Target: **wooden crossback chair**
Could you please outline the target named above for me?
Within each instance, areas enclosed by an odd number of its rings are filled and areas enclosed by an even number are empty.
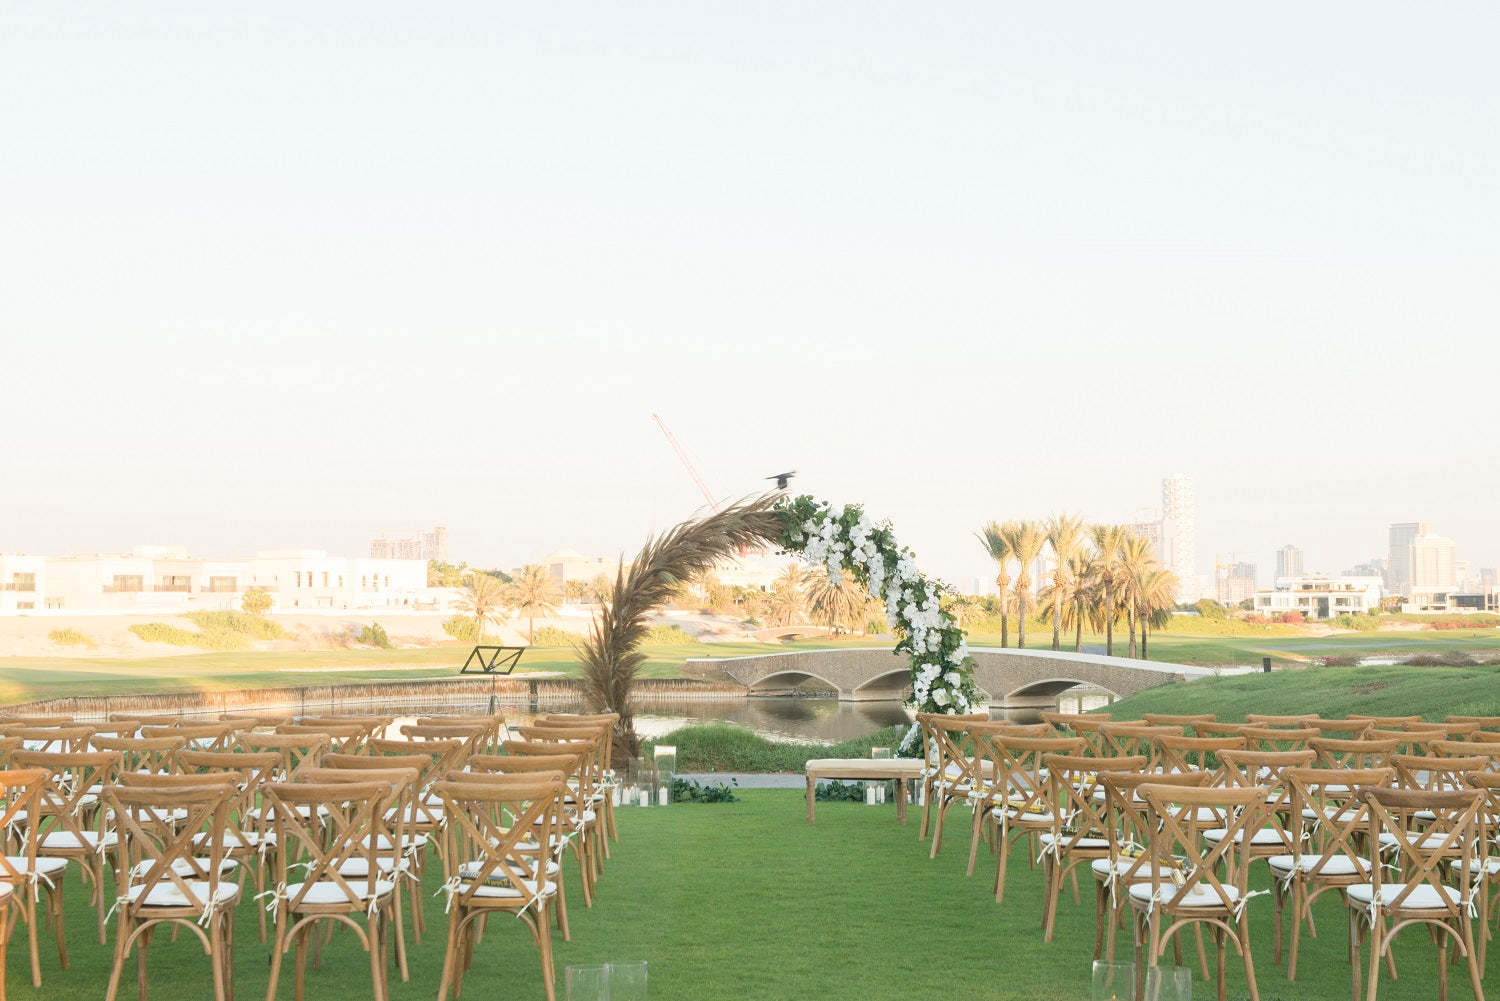
[[[24,750],[50,753],[87,753],[94,728],[89,725],[68,724],[56,727],[13,727],[6,730],[6,736],[20,739]]]
[[[1393,754],[1389,762],[1396,770],[1395,788],[1435,792],[1467,788],[1465,773],[1485,771],[1493,760],[1487,755],[1447,756],[1407,754]]]
[[[1068,713],[1043,711],[1039,716],[1052,730],[1051,736],[1072,737],[1083,737],[1086,741],[1086,753],[1090,756],[1099,756],[1103,754],[1102,737],[1098,731],[1099,726],[1112,721],[1112,713]]]
[[[1390,729],[1373,727],[1365,732],[1366,739],[1377,740],[1395,740],[1398,744],[1397,754],[1412,756],[1421,756],[1426,754],[1430,743],[1444,738],[1441,730],[1420,730]]]
[[[113,721],[108,723],[98,724],[91,724],[94,738],[125,738],[137,736],[143,725],[140,721]]]
[[[471,770],[467,772],[452,772],[447,775],[448,781],[487,781],[492,775],[508,775],[512,776],[544,774],[555,772],[566,776],[577,760],[571,755],[476,755],[471,760]],[[557,905],[555,911],[558,928],[565,941],[571,941],[564,882],[560,877],[562,853],[568,846],[567,830],[554,836],[554,841],[547,849],[546,876],[557,881]],[[592,906],[591,881],[580,854],[581,882],[584,888],[586,908]],[[539,841],[536,850],[541,851]]]
[[[1238,752],[1246,749],[1246,740],[1242,737],[1193,737],[1164,735],[1154,738],[1156,764],[1161,772],[1166,774],[1177,773],[1206,772],[1211,775],[1210,785],[1223,785],[1222,767],[1218,756],[1225,752]]]
[[[432,792],[432,785],[450,771],[464,767],[468,759],[468,746],[462,739],[417,741],[373,737],[366,746],[370,767],[385,767],[381,760],[388,757],[407,759],[417,756],[424,758],[417,795],[406,823],[407,833],[424,835],[440,857],[445,841],[439,836],[447,823],[441,799]]]
[[[1032,738],[981,734],[975,737],[976,760],[973,767],[976,774],[992,773],[994,777],[990,792],[975,807],[968,873],[972,874],[979,835],[979,826],[987,817],[993,826],[996,852],[995,890],[997,903],[1002,903],[1010,851],[1015,840],[1025,837],[1035,840],[1052,829],[1053,819],[1048,802],[1042,758],[1049,754],[1081,756],[1085,746],[1083,738]],[[1034,854],[1027,859],[1034,862]]]
[[[942,745],[936,730],[936,721],[943,720],[972,723],[989,723],[990,719],[988,712],[965,714],[942,714],[918,712],[914,715],[921,734],[924,758],[920,796],[924,807],[923,820],[919,830],[919,840],[925,840],[929,831],[933,800],[939,797],[939,790],[965,773],[965,766],[957,761],[943,758]],[[966,760],[969,756],[966,748],[961,756]]]
[[[1500,882],[1500,844],[1495,836],[1500,830],[1500,774],[1491,769],[1467,774],[1464,778],[1467,788],[1481,791],[1484,795],[1480,818],[1483,835],[1476,838],[1473,855],[1467,864],[1459,860],[1450,860],[1450,874],[1457,886],[1478,886],[1481,899],[1478,914],[1481,930],[1478,945],[1478,962],[1482,975],[1486,969],[1487,943],[1493,936],[1500,896],[1493,891]]]
[[[1403,725],[1402,729],[1413,732],[1434,733],[1442,734],[1439,739],[1454,741],[1469,739],[1481,729],[1479,722],[1475,721],[1449,721],[1441,723],[1424,721],[1419,723],[1408,723]]]
[[[247,870],[256,898],[265,892],[268,870],[274,867],[275,839],[266,837],[267,830],[258,816],[252,816],[258,805],[262,786],[271,780],[282,763],[282,755],[277,751],[251,752],[222,752],[183,750],[178,752],[176,760],[180,774],[210,779],[222,775],[234,777],[235,795],[230,799],[225,826],[222,833],[223,858],[239,863],[241,888]],[[260,942],[266,942],[265,909],[256,907]],[[195,846],[201,853],[212,835],[201,831],[196,837]]]
[[[389,758],[379,767],[371,767],[369,757],[356,754],[331,754],[326,756],[322,766],[307,771],[305,780],[314,783],[357,783],[384,782],[390,791],[382,821],[384,832],[368,835],[375,841],[376,869],[371,871],[363,857],[357,856],[340,865],[339,874],[348,879],[369,878],[387,879],[396,884],[392,912],[395,934],[397,967],[403,982],[410,981],[404,932],[403,879],[411,908],[421,908],[421,859],[417,855],[418,844],[406,830],[406,820],[417,791],[422,769],[417,761],[401,763]],[[427,839],[423,835],[421,843],[424,848]]]
[[[1234,836],[1251,838],[1244,854],[1251,859],[1266,859],[1278,855],[1292,854],[1296,847],[1297,827],[1291,820],[1291,790],[1286,774],[1289,769],[1312,767],[1316,754],[1310,750],[1287,751],[1226,751],[1219,756],[1224,768],[1225,786],[1233,788],[1261,787],[1267,795],[1266,824],[1247,833],[1242,826]],[[1212,843],[1228,834],[1223,829],[1208,828],[1201,833],[1207,842]]]
[[[620,784],[613,766],[613,752],[621,733],[619,713],[606,713],[602,714],[549,714],[544,721],[545,726],[568,726],[583,727],[602,725],[606,728],[606,736],[602,743],[603,765],[602,778],[596,794],[597,808],[603,811],[605,826],[612,841],[618,842],[618,832],[616,823],[613,792]]]
[[[1225,939],[1234,944],[1243,961],[1250,1001],[1258,1001],[1246,905],[1250,897],[1248,888],[1249,832],[1259,829],[1266,821],[1269,790],[1262,787],[1222,788],[1194,788],[1146,782],[1137,791],[1146,804],[1150,857],[1160,863],[1151,867],[1149,879],[1129,885],[1127,895],[1136,918],[1137,996],[1143,996],[1146,969],[1157,966],[1168,942],[1186,927],[1204,925],[1212,933],[1217,949],[1217,993],[1220,1001],[1225,1000]],[[1223,824],[1226,835],[1211,843],[1202,837],[1205,823]]]
[[[580,807],[573,793],[573,785],[586,774],[592,746],[587,742],[539,742],[506,740],[502,743],[507,756],[546,757],[568,754],[573,757],[572,767],[564,773],[570,788],[564,795],[562,816],[568,837],[567,844],[578,859],[586,906],[590,907],[600,871],[598,867],[596,838],[598,813]],[[485,756],[470,757],[471,767],[475,760]]]
[[[254,712],[235,712],[219,714],[218,721],[233,724],[237,732],[242,731],[263,730],[270,731],[279,725],[291,722],[293,717],[290,712],[279,713],[260,711]]]
[[[280,735],[309,737],[319,735],[326,736],[329,740],[329,751],[333,753],[349,753],[358,754],[362,752],[371,732],[365,723],[351,723],[283,724],[276,727],[275,733]]]
[[[389,1001],[386,976],[389,946],[389,922],[397,894],[393,879],[380,878],[378,839],[387,833],[383,819],[391,791],[389,783],[380,781],[339,783],[267,783],[262,797],[280,847],[273,898],[275,934],[267,999],[274,1001],[284,954],[296,944],[295,972],[297,995],[302,997],[308,949],[318,922],[337,922],[352,928],[370,958],[373,1001]],[[347,878],[339,871],[356,858],[364,862],[365,879]],[[303,869],[300,880],[292,880],[292,866]],[[313,825],[308,817],[324,817],[326,823]],[[364,926],[355,918],[365,915]]]
[[[19,737],[0,736],[0,769],[10,768],[10,756],[14,751],[23,749],[25,743]]]
[[[1477,723],[1479,732],[1500,732],[1500,716],[1449,715],[1444,718],[1447,723]]]
[[[233,957],[233,912],[241,887],[223,879],[222,832],[234,787],[232,775],[214,784],[203,784],[204,778],[160,775],[120,776],[133,784],[106,786],[102,794],[106,811],[115,819],[121,843],[121,873],[127,877],[116,902],[118,926],[106,1001],[115,1000],[124,964],[132,948],[139,948],[139,993],[146,994],[146,950],[155,929],[163,923],[186,928],[200,939],[211,962],[215,999],[224,1001],[232,995]],[[201,856],[193,840],[198,833],[209,833],[208,856]]]
[[[12,726],[29,727],[56,727],[69,725],[74,722],[74,717],[70,715],[24,715],[0,714],[0,731]]]
[[[553,724],[547,723],[513,728],[521,740],[547,743],[585,740],[592,743],[592,751],[586,763],[586,775],[569,782],[574,788],[573,796],[578,798],[583,808],[601,815],[599,825],[602,834],[607,834],[609,809],[607,803],[609,792],[606,775],[609,769],[610,752],[615,740],[614,728],[606,722],[583,724],[571,723]],[[601,864],[610,857],[608,837],[601,837],[596,859]],[[588,789],[586,794],[576,787],[586,778]]]
[[[1247,726],[1252,727],[1257,724],[1241,723],[1214,722],[1212,723],[1199,723],[1192,726],[1193,735],[1204,738],[1224,738],[1239,737]]]
[[[1071,876],[1075,904],[1080,903],[1075,871],[1079,865],[1110,857],[1108,804],[1099,784],[1101,776],[1111,772],[1140,773],[1148,760],[1143,756],[1110,759],[1062,754],[1044,754],[1041,759],[1041,768],[1046,774],[1046,807],[1051,819],[1050,829],[1039,836],[1043,866],[1044,886],[1042,925],[1045,941],[1051,941],[1064,880]]]
[[[1331,766],[1312,768],[1290,768],[1282,774],[1291,787],[1291,814],[1295,834],[1292,852],[1267,859],[1273,879],[1275,907],[1275,962],[1280,963],[1283,939],[1283,913],[1290,902],[1292,933],[1287,978],[1294,981],[1298,961],[1301,924],[1307,923],[1310,933],[1317,937],[1312,908],[1318,897],[1331,890],[1341,893],[1353,884],[1370,882],[1372,864],[1365,838],[1370,816],[1361,789],[1392,786],[1396,771],[1389,766],[1348,768]]]
[[[1486,792],[1476,789],[1456,789],[1438,792],[1404,789],[1375,788],[1361,790],[1369,809],[1367,843],[1395,845],[1392,866],[1400,875],[1391,879],[1387,865],[1372,865],[1370,881],[1351,885],[1344,891],[1349,917],[1349,935],[1354,997],[1360,996],[1361,944],[1367,936],[1370,944],[1367,1000],[1375,1000],[1381,959],[1389,954],[1398,932],[1413,925],[1426,925],[1437,948],[1437,969],[1440,998],[1447,998],[1448,939],[1452,939],[1466,962],[1475,998],[1484,997],[1469,910],[1478,887],[1471,883],[1461,888],[1450,887],[1443,877],[1445,867],[1456,862],[1460,871],[1471,871],[1475,842],[1484,836],[1481,812]],[[1436,816],[1423,832],[1416,832],[1414,813],[1428,811]]]
[[[1109,840],[1109,852],[1105,859],[1092,862],[1091,867],[1096,883],[1096,937],[1094,959],[1099,959],[1102,951],[1105,959],[1113,962],[1117,926],[1121,924],[1126,904],[1125,888],[1138,882],[1149,881],[1154,863],[1149,851],[1151,830],[1147,821],[1145,802],[1138,795],[1138,788],[1147,782],[1188,787],[1205,787],[1212,777],[1206,772],[1189,772],[1170,774],[1111,772],[1105,771],[1098,776],[1105,795],[1105,827]]]
[[[43,768],[49,773],[49,780],[42,785],[35,812],[28,815],[28,823],[36,825],[37,850],[40,855],[66,859],[77,863],[97,909],[100,944],[105,944],[105,898],[103,885],[106,860],[112,867],[118,865],[116,833],[92,826],[103,817],[97,794],[89,791],[112,783],[120,765],[120,756],[116,751],[76,752],[16,751],[12,756],[13,764],[21,768]]]
[[[196,750],[225,751],[232,747],[236,727],[233,723],[217,722],[185,722],[172,726],[142,726],[139,735],[146,738],[177,737],[186,741],[186,746]]]
[[[1477,757],[1486,759],[1488,763],[1485,767],[1484,771],[1500,771],[1500,742],[1491,742],[1467,740],[1437,740],[1427,743],[1426,750],[1428,756],[1441,758],[1452,757],[1461,757],[1468,758]]]
[[[96,735],[90,740],[95,751],[113,751],[121,754],[121,772],[167,773],[174,770],[176,753],[186,747],[186,739],[178,736],[146,737],[103,737]]]
[[[517,776],[495,776],[488,782],[442,781],[435,786],[450,815],[447,877],[444,886],[449,898],[449,931],[438,1001],[446,1001],[450,986],[459,994],[465,972],[471,966],[480,921],[489,913],[513,913],[525,923],[539,948],[547,1000],[555,1001],[555,977],[548,911],[556,895],[557,883],[546,878],[545,854],[526,850],[528,840],[542,845],[561,832],[561,804],[567,790],[565,775],[556,772]]]
[[[1300,726],[1305,729],[1316,731],[1315,737],[1321,739],[1352,740],[1361,739],[1373,724],[1365,720],[1331,720],[1314,718],[1301,721]]]
[[[488,731],[483,725],[475,723],[432,724],[410,723],[400,726],[399,731],[402,739],[415,743],[460,740],[465,746],[460,758],[476,753],[487,753],[484,749],[489,747]]]
[[[1389,766],[1391,757],[1397,753],[1400,743],[1395,740],[1343,739],[1321,737],[1310,740],[1308,746],[1316,756],[1317,767],[1328,769],[1360,769],[1383,768]]]
[[[1105,757],[1147,756],[1148,762],[1146,770],[1155,770],[1157,749],[1153,741],[1162,736],[1183,736],[1185,727],[1180,725],[1151,725],[1138,722],[1110,722],[1099,728],[1104,740]]]
[[[480,753],[497,753],[503,740],[508,739],[510,735],[505,717],[500,712],[491,715],[459,714],[417,717],[416,724],[423,726],[479,726],[482,731],[481,737],[475,742],[475,752]]]
[[[304,770],[318,767],[324,754],[330,750],[331,740],[327,734],[267,734],[236,731],[233,747],[244,752],[257,753],[276,752],[282,758],[267,782],[293,783],[300,780]],[[266,834],[273,834],[263,805],[247,809],[241,820],[264,840]],[[327,808],[319,803],[306,806],[315,813],[304,819],[316,827],[320,816],[326,813]]]
[[[1372,726],[1383,728],[1398,728],[1410,723],[1423,723],[1423,717],[1419,715],[1391,716],[1370,715],[1350,713],[1346,718],[1350,720],[1369,720]]]
[[[37,908],[43,887],[46,893],[47,918],[55,933],[61,969],[68,968],[62,913],[62,876],[68,860],[62,858],[39,856],[37,850],[38,826],[28,820],[36,814],[44,785],[49,781],[49,773],[43,768],[0,770],[0,805],[0,830],[12,832],[4,855],[0,855],[0,879],[6,888],[0,901],[0,979],[4,979],[3,944],[10,934],[12,909],[18,911],[27,928],[33,987],[41,987]]]
[[[1192,727],[1199,723],[1212,723],[1217,721],[1216,713],[1196,714],[1179,714],[1143,713],[1141,719],[1144,724],[1150,726],[1172,726],[1186,728]]]

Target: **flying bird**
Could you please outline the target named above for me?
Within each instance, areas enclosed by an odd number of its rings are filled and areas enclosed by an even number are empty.
[[[775,481],[777,488],[783,490],[787,489],[789,480],[795,475],[795,470],[786,472],[767,477],[766,479]]]

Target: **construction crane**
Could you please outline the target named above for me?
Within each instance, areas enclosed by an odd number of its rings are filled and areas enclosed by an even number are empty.
[[[707,501],[713,512],[718,513],[722,508],[692,463],[685,450],[672,432],[658,414],[652,412],[651,417],[659,426],[671,446],[696,485]]]

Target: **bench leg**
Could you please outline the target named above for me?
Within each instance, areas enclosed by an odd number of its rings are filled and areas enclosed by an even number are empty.
[[[807,822],[811,824],[815,823],[814,812],[816,781],[815,777],[809,776],[807,779],[806,800],[807,810]]]
[[[896,780],[897,814],[897,818],[900,823],[906,823],[907,803],[907,790],[906,781],[903,777]]]

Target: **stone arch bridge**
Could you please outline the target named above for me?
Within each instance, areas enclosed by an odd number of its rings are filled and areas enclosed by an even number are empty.
[[[1059,694],[1079,684],[1100,687],[1120,698],[1155,686],[1212,674],[1208,670],[1187,665],[1045,650],[977,648],[970,650],[976,664],[973,678],[992,706],[1044,708],[1057,705]],[[911,691],[909,659],[888,649],[869,647],[802,651],[735,658],[698,658],[687,661],[688,672],[700,677],[724,678],[746,687],[751,696],[787,695],[811,680],[836,689],[841,701],[903,700]]]

